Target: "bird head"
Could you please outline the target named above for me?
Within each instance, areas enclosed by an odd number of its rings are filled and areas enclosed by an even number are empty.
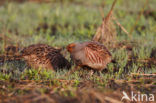
[[[67,52],[70,52],[71,53],[74,49],[76,45],[75,43],[72,43],[70,44],[65,48],[69,51]]]
[[[17,46],[10,45],[5,48],[6,55],[12,55],[18,53],[20,50],[21,49]]]

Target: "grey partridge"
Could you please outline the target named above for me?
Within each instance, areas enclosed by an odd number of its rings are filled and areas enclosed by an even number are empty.
[[[72,60],[74,61],[76,65],[82,67],[86,66],[92,68],[94,70],[103,71],[101,70],[105,69],[108,63],[111,62],[111,55],[110,53],[105,46],[97,42],[93,41],[89,41],[89,42],[76,43],[72,43],[67,46],[67,50],[70,52]]]
[[[58,49],[55,49],[55,48],[45,44],[33,44],[35,45],[31,45],[27,47],[26,47],[20,51],[19,50],[19,55],[16,55],[12,56],[12,59],[11,58],[10,56],[9,59],[14,60],[15,59],[20,59],[18,58],[25,60],[28,65],[36,69],[39,68],[43,68],[55,70],[63,68],[70,68],[71,65],[70,64],[63,56],[60,52],[62,50]],[[6,59],[7,61],[7,58]]]
[[[5,50],[5,55],[9,56],[10,55],[16,55],[14,54],[18,53],[20,48],[16,46],[10,45],[6,47]]]

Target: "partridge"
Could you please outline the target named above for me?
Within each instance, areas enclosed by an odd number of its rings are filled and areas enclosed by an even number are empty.
[[[20,51],[19,51],[18,55],[13,56],[13,59],[11,60],[16,59],[20,59],[18,58],[25,60],[28,65],[36,69],[41,68],[43,68],[55,70],[63,68],[70,68],[71,65],[70,64],[60,52],[62,50],[58,49],[55,49],[55,48],[45,44],[33,44],[35,45],[31,45],[27,47],[26,47]]]
[[[94,70],[103,71],[101,70],[105,69],[108,63],[111,62],[111,54],[105,46],[97,42],[93,41],[89,41],[89,42],[76,43],[72,43],[67,46],[67,49],[70,54],[71,54],[71,58],[77,66],[83,67],[87,67],[86,66],[93,69]]]
[[[5,49],[5,55],[10,56],[8,55],[13,55],[19,52],[19,47],[18,47],[11,45],[9,47],[8,45]]]

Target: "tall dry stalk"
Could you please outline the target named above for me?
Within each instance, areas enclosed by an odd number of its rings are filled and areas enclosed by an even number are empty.
[[[111,16],[112,18],[112,15],[113,9],[115,5],[117,0],[114,0],[114,1],[112,5],[111,9],[105,18],[104,16],[103,19],[101,26],[99,27],[98,28],[94,37],[93,36],[93,41],[97,41],[103,43],[106,47],[111,48],[115,46],[116,40],[116,29],[113,22]]]
[[[132,33],[136,27],[136,26],[138,23],[138,22],[140,19],[145,9],[145,8],[148,4],[148,0],[146,0],[143,7],[140,12],[139,15],[138,15],[136,20],[134,24],[131,28],[130,33],[130,38],[132,38]]]

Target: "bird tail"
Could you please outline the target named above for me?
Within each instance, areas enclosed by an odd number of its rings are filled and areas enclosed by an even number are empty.
[[[114,59],[112,59],[111,61],[112,63],[116,63],[118,62]]]
[[[18,46],[10,45],[5,48],[5,53],[2,55],[0,55],[0,63],[4,63],[10,61],[20,60],[22,56],[19,52],[20,50],[20,48]]]
[[[1,55],[0,58],[0,63],[4,63],[9,61],[13,61],[20,60],[22,59],[20,55],[15,55],[11,56],[5,55]]]

